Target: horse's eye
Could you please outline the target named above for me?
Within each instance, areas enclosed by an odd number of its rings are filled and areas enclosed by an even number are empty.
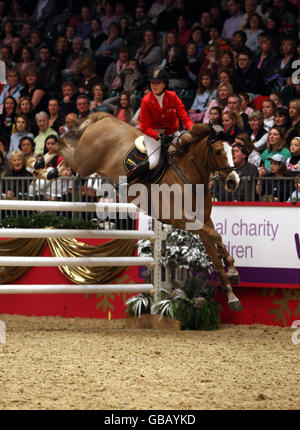
[[[220,150],[216,150],[215,153],[217,155],[221,155],[222,151],[223,150],[218,149]]]

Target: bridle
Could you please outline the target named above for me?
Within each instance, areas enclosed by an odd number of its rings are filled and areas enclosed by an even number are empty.
[[[215,155],[212,150],[212,145],[216,142],[220,140],[224,141],[228,141],[227,137],[224,132],[220,131],[222,132],[216,133],[215,133],[207,138],[206,144],[208,149],[207,154],[205,165],[204,167],[209,171],[214,174],[217,172],[222,171],[228,172],[228,174],[237,169],[233,166],[228,165],[224,167],[219,167],[216,160]],[[210,167],[209,163],[209,161],[212,166],[214,167]],[[210,161],[209,159],[210,156]]]

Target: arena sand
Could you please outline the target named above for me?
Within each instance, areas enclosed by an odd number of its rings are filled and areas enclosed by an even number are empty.
[[[6,344],[0,344],[0,410],[50,409],[113,410],[181,410],[224,409],[300,409],[300,368],[299,364],[300,344],[294,345],[291,339],[292,331],[290,327],[285,328],[257,325],[244,326],[226,325],[216,331],[174,331],[126,329],[124,320],[70,319],[55,317],[28,317],[13,315],[0,315],[0,319],[6,323],[7,329]]]

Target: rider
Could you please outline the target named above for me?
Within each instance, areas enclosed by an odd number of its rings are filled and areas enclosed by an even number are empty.
[[[179,117],[183,124],[188,130],[192,128],[193,122],[188,115],[182,102],[175,92],[166,89],[168,82],[168,76],[165,70],[157,68],[153,72],[150,81],[151,92],[146,95],[142,101],[140,113],[140,123],[139,127],[144,134],[144,142],[146,147],[148,158],[128,173],[128,182],[145,174],[150,170],[154,169],[158,164],[160,158],[161,148],[161,144],[166,145],[172,142],[176,142],[181,133],[179,131]]]

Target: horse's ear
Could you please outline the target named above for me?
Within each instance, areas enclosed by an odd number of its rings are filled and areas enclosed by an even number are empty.
[[[215,135],[216,133],[215,129],[214,128],[211,123],[209,123],[210,133],[210,135]]]

